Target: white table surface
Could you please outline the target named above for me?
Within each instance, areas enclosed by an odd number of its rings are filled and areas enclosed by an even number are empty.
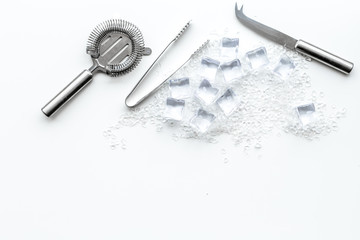
[[[4,1],[0,14],[1,24],[2,68],[0,94],[1,101],[0,140],[0,239],[68,239],[247,239],[356,240],[360,239],[360,163],[359,138],[360,131],[359,90],[360,34],[359,29],[360,17],[356,0],[345,0],[338,2],[321,1],[249,0],[244,2],[248,15],[297,38],[301,38],[355,62],[355,68],[348,77],[315,62],[310,63],[308,72],[314,88],[324,92],[329,103],[345,107],[348,115],[339,122],[339,130],[312,142],[290,135],[272,138],[264,142],[260,158],[255,154],[244,154],[243,149],[234,147],[230,141],[211,144],[193,140],[174,141],[166,131],[160,134],[149,128],[126,128],[123,135],[127,142],[127,149],[111,150],[102,132],[116,121],[119,115],[125,113],[124,99],[155,55],[144,60],[135,71],[116,80],[99,73],[91,85],[53,119],[47,119],[39,109],[82,70],[91,66],[91,60],[85,53],[86,40],[93,27],[104,20],[116,17],[135,23],[142,31],[147,45],[157,52],[165,46],[163,41],[176,20],[186,16],[192,19],[194,29],[199,32],[226,28],[243,33],[244,41],[263,40],[237,22],[234,13],[234,1],[56,1]],[[224,145],[228,161],[224,164]]]

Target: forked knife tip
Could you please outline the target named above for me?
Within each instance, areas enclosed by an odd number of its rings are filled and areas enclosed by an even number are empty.
[[[238,5],[236,1],[235,6],[235,11],[236,15],[241,14],[243,14],[243,6],[245,5],[242,4],[239,10]]]

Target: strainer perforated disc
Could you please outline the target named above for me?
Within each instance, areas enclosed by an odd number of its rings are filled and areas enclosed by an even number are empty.
[[[92,58],[93,64],[90,68],[85,70],[81,73],[46,105],[41,109],[46,116],[50,117],[90,82],[91,82],[93,74],[99,71],[103,72],[111,76],[118,76],[132,71],[139,63],[143,55],[151,55],[151,48],[144,48],[144,41],[140,30],[133,24],[123,20],[117,20],[116,19],[106,21],[98,25],[91,33],[88,40],[86,51]]]

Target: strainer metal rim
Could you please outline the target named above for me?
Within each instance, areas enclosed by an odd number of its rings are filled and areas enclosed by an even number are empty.
[[[120,32],[123,34],[127,35],[132,43],[132,49],[131,54],[125,62],[117,64],[109,64],[105,67],[104,71],[111,76],[116,76],[121,75],[127,73],[131,71],[137,66],[141,59],[144,51],[144,42],[142,34],[140,30],[133,24],[124,20],[118,19],[111,19],[101,23],[97,25],[91,33],[88,39],[88,43],[86,48],[86,52],[94,59],[98,59],[100,52],[100,44],[108,33],[115,32]]]

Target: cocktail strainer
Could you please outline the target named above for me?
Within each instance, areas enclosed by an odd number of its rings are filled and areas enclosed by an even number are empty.
[[[83,71],[47,104],[42,109],[43,113],[49,117],[59,109],[88,84],[92,79],[93,74],[99,71],[103,72],[113,77],[127,73],[133,70],[139,63],[143,55],[151,55],[151,49],[144,47],[144,41],[140,30],[133,24],[123,20],[114,19],[106,21],[98,25],[91,33],[88,40],[86,51],[92,58],[93,64],[90,68]]]

